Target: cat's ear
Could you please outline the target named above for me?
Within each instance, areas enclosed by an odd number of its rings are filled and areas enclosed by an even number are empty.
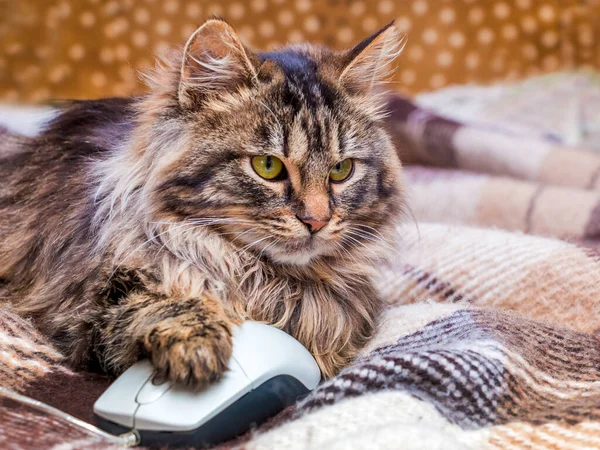
[[[392,21],[387,25],[357,45],[345,54],[344,68],[339,78],[339,82],[350,91],[365,91],[382,82],[392,71],[392,62],[402,52],[407,40],[406,35],[399,31]]]
[[[190,107],[207,95],[234,91],[244,84],[250,84],[256,76],[256,70],[251,62],[249,53],[244,46],[233,28],[223,20],[211,19],[205,23],[193,33],[185,45],[178,90],[178,96],[180,104],[185,107]]]

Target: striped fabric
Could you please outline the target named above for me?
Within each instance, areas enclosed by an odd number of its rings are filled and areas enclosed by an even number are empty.
[[[394,263],[382,268],[380,286],[389,307],[381,320],[377,334],[354,364],[326,382],[301,403],[277,427],[253,437],[246,448],[358,448],[390,448],[431,449],[465,448],[482,449],[559,449],[600,448],[600,344],[595,333],[600,329],[599,306],[600,260],[586,248],[558,240],[496,230],[420,222],[418,232],[413,226],[400,229],[404,237],[402,252]]]
[[[410,193],[413,212],[420,220],[488,227],[499,227],[503,229],[563,238],[584,239],[595,239],[600,237],[600,191],[553,185],[532,181],[527,181],[506,177],[456,170],[443,170],[414,166],[406,168],[407,177],[410,184]]]
[[[600,155],[538,136],[525,137],[486,126],[464,124],[426,111],[402,98],[393,98],[390,128],[405,159],[429,165],[406,167],[410,206],[417,220],[398,227],[401,238],[396,258],[380,267],[377,284],[387,306],[379,322],[378,331],[353,364],[322,384],[301,402],[241,438],[219,447],[251,449],[565,449],[600,448],[600,271],[600,179]],[[91,405],[112,380],[100,375],[74,372],[64,367],[61,355],[26,321],[5,307],[0,310],[0,383],[91,422]],[[109,443],[62,421],[0,398],[0,448],[110,448]]]

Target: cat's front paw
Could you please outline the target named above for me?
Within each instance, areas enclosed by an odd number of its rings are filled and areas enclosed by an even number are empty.
[[[232,352],[232,345],[231,326],[226,320],[216,320],[208,324],[189,318],[176,317],[162,321],[154,325],[145,336],[144,345],[157,372],[156,376],[158,381],[166,380],[200,388],[219,379],[227,369],[227,364]]]

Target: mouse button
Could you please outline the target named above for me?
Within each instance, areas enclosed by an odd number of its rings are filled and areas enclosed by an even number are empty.
[[[133,417],[139,405],[135,401],[137,393],[140,389],[152,376],[154,369],[149,361],[144,360],[135,364],[114,381],[112,385],[101,395],[95,403],[93,409],[98,416],[124,426],[133,426]]]
[[[137,430],[167,431],[190,431],[198,428],[232,404],[252,389],[252,385],[244,373],[232,358],[229,362],[229,369],[222,378],[199,391],[175,384],[169,391],[155,402],[141,405],[136,412],[134,425]]]
[[[301,382],[309,389],[314,389],[321,379],[320,370],[314,358],[306,348],[290,335],[272,326],[250,321],[246,321],[236,329],[234,336],[233,356],[256,387],[273,377],[280,375],[289,375]]]
[[[158,385],[153,382],[153,378],[149,378],[143,386],[138,393],[136,397],[136,402],[139,404],[146,404],[154,402],[164,395],[172,386],[168,381]]]
[[[230,371],[234,371],[239,372],[240,375],[244,377],[251,383],[252,381],[251,377],[245,372],[242,366],[239,361],[237,361],[235,357],[232,355],[228,364],[228,370]]]

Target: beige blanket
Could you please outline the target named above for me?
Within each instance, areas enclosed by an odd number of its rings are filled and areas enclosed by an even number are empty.
[[[391,100],[390,126],[404,159],[429,165],[407,167],[408,195],[417,222],[408,222],[398,230],[403,238],[393,263],[381,265],[379,287],[388,305],[374,338],[356,361],[334,378],[326,381],[300,403],[244,437],[223,447],[239,446],[249,449],[509,449],[513,448],[550,449],[600,448],[600,343],[596,335],[600,325],[600,263],[596,252],[600,229],[600,157],[577,144],[475,123],[467,124],[441,117],[399,97]],[[5,309],[0,312],[0,384],[43,401],[89,421],[93,402],[110,381],[106,377],[67,370],[61,356],[26,322]],[[107,448],[109,443],[61,420],[0,398],[0,448]]]

